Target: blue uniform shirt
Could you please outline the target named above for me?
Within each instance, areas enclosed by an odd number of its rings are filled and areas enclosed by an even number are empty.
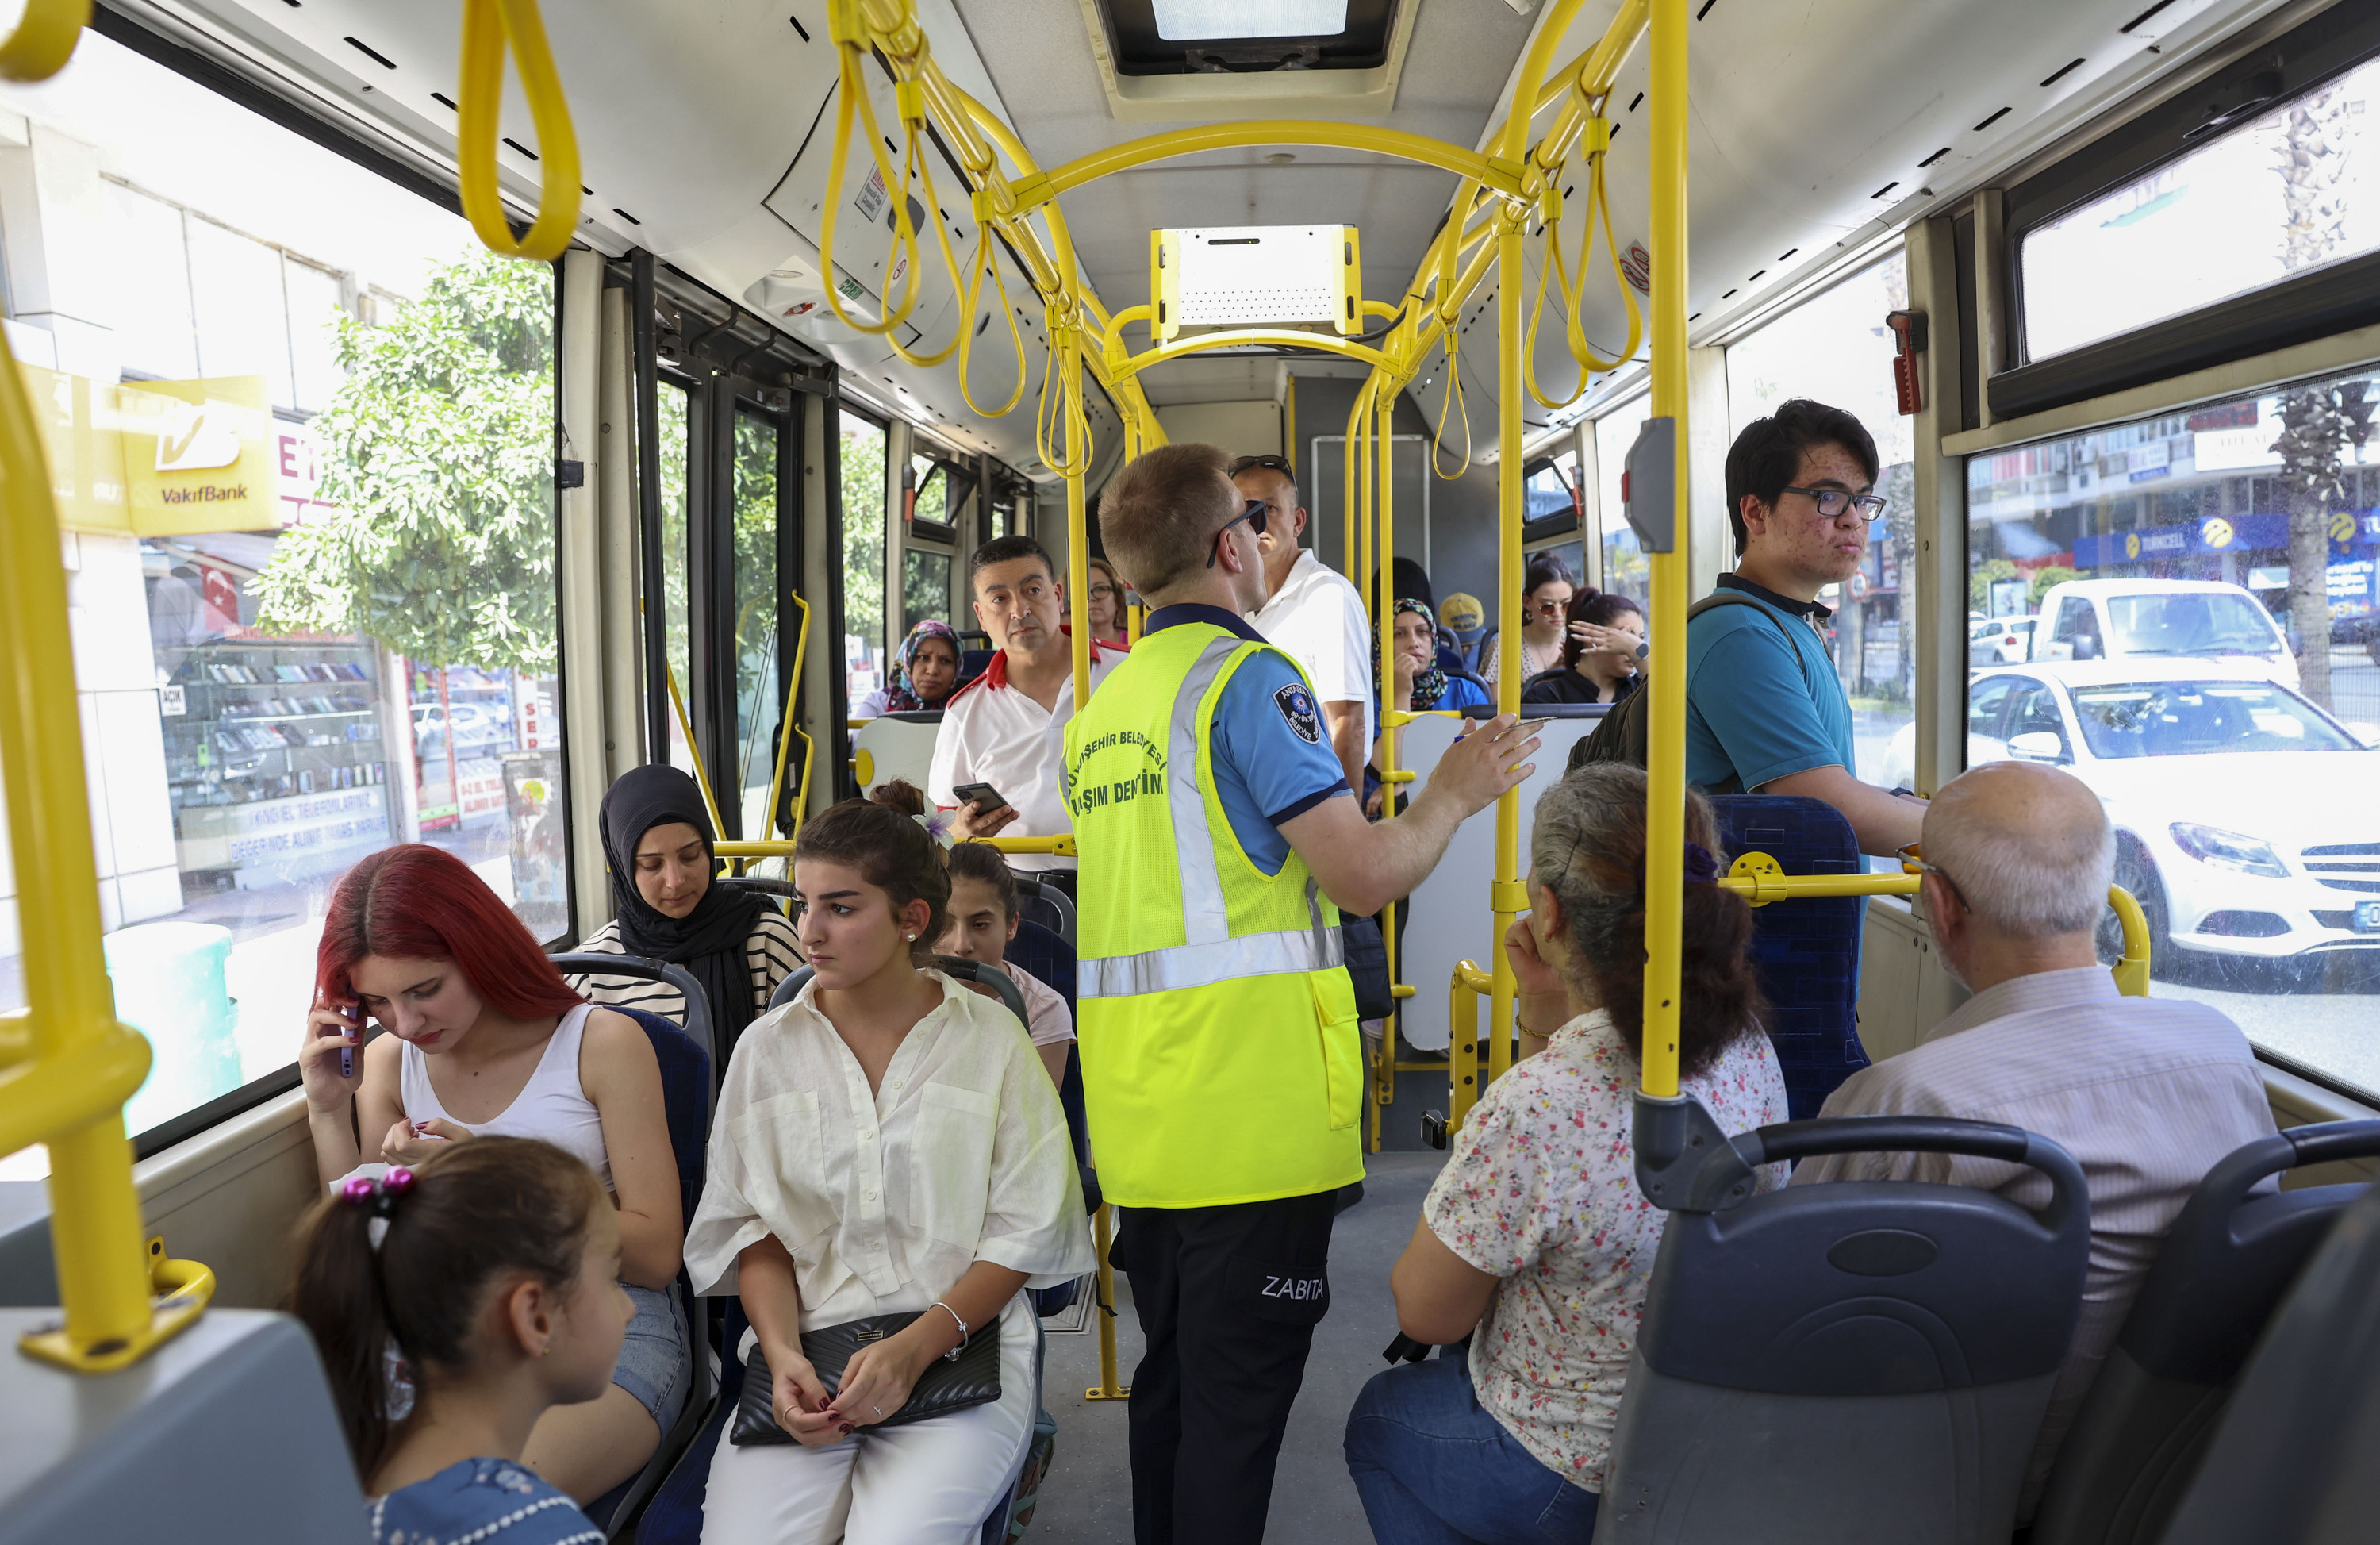
[[[1731,604],[1713,608],[1690,621],[1687,647],[1687,781],[1698,788],[1717,793],[1751,792],[1776,779],[1833,763],[1857,776],[1851,709],[1821,636],[1808,622],[1767,600],[1767,593],[1726,576],[1720,584],[1751,597],[1756,605]]]
[[[1218,701],[1209,738],[1218,796],[1237,841],[1261,872],[1278,874],[1291,849],[1277,827],[1333,796],[1352,793],[1311,690],[1294,663],[1270,645],[1234,670]],[[1250,642],[1266,643],[1261,635],[1239,614],[1204,604],[1189,603],[1161,607],[1146,619],[1144,636],[1184,622],[1208,622]]]

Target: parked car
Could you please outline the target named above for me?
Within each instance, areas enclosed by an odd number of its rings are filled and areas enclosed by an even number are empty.
[[[2204,662],[2119,660],[1990,668],[1973,673],[1968,700],[1968,765],[2010,759],[2064,766],[2100,795],[2118,833],[2116,882],[2139,898],[2148,923],[2153,960],[2182,951],[2270,959],[2380,945],[2380,728],[2345,725],[2282,684],[2206,675]],[[1870,781],[1889,788],[1912,781],[1914,724],[1897,735]],[[2102,947],[2113,958],[2112,914]]]
[[[2281,629],[2270,613],[2243,587],[2215,581],[2134,578],[2075,580],[2053,586],[2044,596],[2029,659],[2039,661],[2130,660],[2149,657],[2194,661],[2200,675],[2277,681],[2294,689],[2299,684],[2299,667]]]
[[[1971,626],[1969,650],[1971,666],[2017,663],[2029,659],[2031,645],[2038,618],[2032,616],[2011,616],[1984,620]]]

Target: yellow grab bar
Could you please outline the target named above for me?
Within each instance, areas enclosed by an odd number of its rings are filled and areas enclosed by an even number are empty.
[[[458,173],[464,211],[484,246],[499,255],[549,262],[559,257],[569,244],[577,223],[582,196],[580,163],[573,125],[535,0],[463,0],[457,137]],[[516,62],[537,136],[541,183],[539,210],[528,230],[516,241],[505,215],[498,183],[496,157],[506,48]]]
[[[997,837],[970,839],[1007,854],[1026,854],[1074,857],[1077,853],[1073,833],[1041,837]],[[793,841],[771,840],[763,841],[718,842],[715,845],[715,856],[721,858],[757,859],[771,858],[791,858],[795,845]]]
[[[808,635],[810,629],[811,608],[797,591],[788,590],[788,598],[801,609],[800,631],[797,637],[796,651],[783,712],[778,754],[763,821],[764,832],[773,823],[783,784],[793,735],[800,735],[805,746],[803,769],[794,806],[793,828],[796,834],[807,809],[816,745],[809,735],[797,727],[795,710],[803,677]]]
[[[1449,1131],[1459,1130],[1482,1091],[1484,1065],[1480,1053],[1477,1004],[1481,996],[1492,994],[1493,976],[1465,958],[1458,962],[1451,972],[1449,1011],[1450,1040],[1449,1057],[1450,1092]]]

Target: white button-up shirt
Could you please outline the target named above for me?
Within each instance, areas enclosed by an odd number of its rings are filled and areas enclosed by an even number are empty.
[[[1053,1086],[1022,1027],[1005,1007],[929,972],[944,996],[899,1045],[873,1095],[858,1060],[815,1005],[815,979],[791,1004],[755,1021],[739,1040],[726,1075],[708,1150],[706,1186],[686,1240],[685,1261],[697,1294],[735,1293],[739,1251],[773,1234],[794,1261],[805,1332],[880,1314],[929,1308],[979,1259],[1027,1273],[1029,1287],[1054,1286],[1095,1266],[1069,1131]]]
[[[984,675],[947,701],[929,773],[927,797],[941,808],[961,805],[954,789],[957,783],[988,783],[1017,809],[1017,818],[997,834],[1003,837],[1050,836],[1072,833],[1071,821],[1062,800],[1063,731],[1075,710],[1073,677],[1070,670],[1052,710],[1046,710],[1027,693],[1008,685],[1005,651],[995,651]],[[1075,858],[1036,854],[1007,854],[1011,868],[1022,871],[1075,868]],[[1094,693],[1120,655],[1093,645],[1089,678]]]
[[[1369,748],[1374,741],[1371,630],[1360,591],[1349,579],[1320,563],[1311,549],[1301,552],[1281,587],[1249,620],[1260,634],[1296,661],[1308,675],[1318,700],[1324,703],[1354,701],[1362,705],[1365,748]]]

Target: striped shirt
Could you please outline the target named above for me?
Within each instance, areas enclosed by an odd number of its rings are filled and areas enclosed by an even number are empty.
[[[771,905],[765,905],[746,943],[746,956],[753,987],[755,1016],[766,1011],[768,1002],[780,981],[806,963],[797,947],[795,925]],[[589,1003],[656,1013],[683,1027],[685,1019],[683,992],[670,984],[625,975],[567,974],[565,979]],[[620,942],[617,918],[606,923],[577,947],[583,952],[631,954]]]
[[[2052,1462],[2168,1229],[2208,1169],[2237,1148],[2276,1132],[2261,1075],[2243,1033],[2215,1007],[2190,1001],[2122,997],[2105,968],[2094,966],[2016,977],[1975,995],[1911,1050],[1856,1073],[1825,1101],[1822,1117],[1911,1113],[2003,1123],[2048,1136],[2079,1161],[2089,1190],[2092,1235],[2081,1316],[2029,1466],[2017,1516],[2030,1520]],[[2049,1181],[2036,1171],[2002,1162],[1948,1154],[1864,1153],[1815,1157],[1799,1164],[1792,1182],[1900,1179],[1986,1188],[2036,1212],[2051,1198]]]

